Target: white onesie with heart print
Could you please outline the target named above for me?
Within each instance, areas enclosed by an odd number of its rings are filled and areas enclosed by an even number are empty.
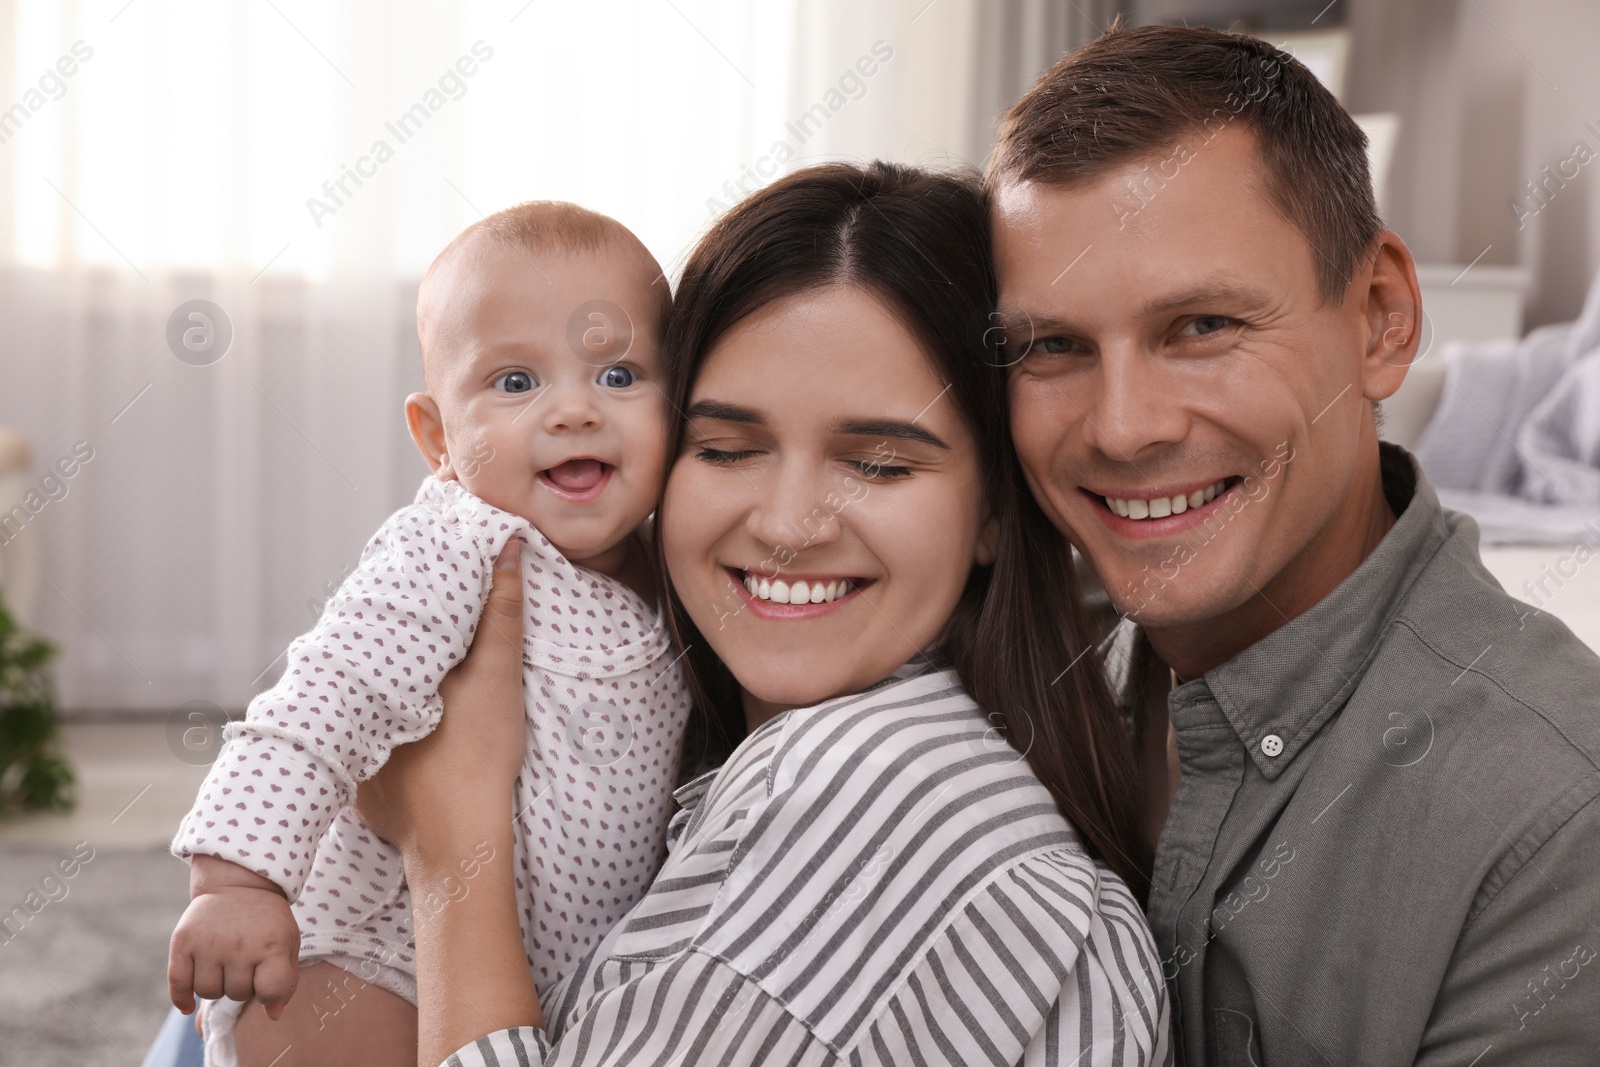
[[[420,906],[444,907],[469,892],[486,864],[513,862],[528,964],[541,994],[599,941],[647,889],[661,860],[688,706],[685,684],[660,616],[623,584],[573,565],[526,520],[491,506],[456,483],[427,477],[414,501],[385,521],[312,630],[290,644],[287,670],[274,687],[252,699],[244,720],[229,727],[225,743],[171,846],[176,856],[215,855],[261,874],[285,889],[301,932],[300,962],[326,960],[416,1003],[410,896],[397,852],[365,827],[352,808],[357,783],[374,775],[395,747],[431,733],[443,710],[438,684],[470,646],[491,585],[493,561],[510,538],[520,534],[526,612],[523,658],[527,748],[518,784],[515,856],[495,856],[487,843],[464,841],[452,889]],[[205,1004],[207,1063],[232,1064],[232,1027],[241,1005],[225,1000]],[[302,987],[294,995],[312,997],[319,1016],[335,1015],[356,991]]]

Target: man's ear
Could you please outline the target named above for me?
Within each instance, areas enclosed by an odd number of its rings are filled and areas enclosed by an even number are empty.
[[[1000,529],[998,518],[991,511],[980,528],[976,544],[975,563],[980,566],[991,566],[995,561],[998,552]]]
[[[425,392],[411,393],[405,400],[406,421],[412,438],[429,467],[438,478],[448,480],[454,477],[447,448],[445,430],[437,402]]]
[[[1417,356],[1422,334],[1422,306],[1413,257],[1401,239],[1391,231],[1382,230],[1375,239],[1365,296],[1366,347],[1362,370],[1363,396],[1370,401],[1381,401],[1393,395],[1400,387],[1412,362]]]

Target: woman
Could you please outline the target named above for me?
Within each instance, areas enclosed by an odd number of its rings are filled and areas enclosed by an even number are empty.
[[[893,165],[815,167],[783,179],[735,207],[702,241],[687,264],[668,341],[678,448],[658,518],[660,564],[699,699],[691,762],[726,763],[681,787],[666,860],[647,896],[541,1004],[523,961],[508,868],[485,863],[467,893],[417,918],[421,1062],[476,1063],[1166,1063],[1168,1006],[1151,939],[1128,883],[1144,885],[1138,791],[1129,737],[1090,661],[1061,544],[1024,489],[1006,435],[1004,380],[985,333],[995,296],[983,200],[968,182]],[[397,755],[362,798],[363,817],[401,847],[418,900],[478,841],[510,854],[506,804],[520,758],[521,708],[515,648],[493,639],[476,642],[442,729]],[[495,594],[515,605],[515,576]]]

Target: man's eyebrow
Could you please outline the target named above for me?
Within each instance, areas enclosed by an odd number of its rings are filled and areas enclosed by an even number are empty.
[[[1201,284],[1187,290],[1148,301],[1138,310],[1141,316],[1148,317],[1170,312],[1179,308],[1211,304],[1238,307],[1258,308],[1272,303],[1270,294],[1254,287],[1224,282]],[[1012,305],[1001,305],[994,312],[1006,332],[1030,332],[1033,337],[1057,334],[1074,334],[1078,328],[1068,320]]]
[[[1188,290],[1153,300],[1145,304],[1141,310],[1143,315],[1150,316],[1172,311],[1179,308],[1210,304],[1257,307],[1270,303],[1270,298],[1266,292],[1249,286],[1223,282],[1215,282],[1196,286]]]
[[[950,450],[950,446],[936,435],[912,422],[889,419],[869,419],[865,420],[846,420],[833,424],[833,432],[850,436],[879,437],[923,443],[946,451]]]
[[[766,424],[766,419],[757,411],[726,402],[714,400],[702,400],[691,405],[686,412],[687,420],[704,419],[762,426]]]
[[[1043,313],[1036,313],[1014,305],[1000,305],[994,313],[1005,331],[1031,331],[1034,336],[1044,333],[1071,332],[1072,328],[1066,321]]]

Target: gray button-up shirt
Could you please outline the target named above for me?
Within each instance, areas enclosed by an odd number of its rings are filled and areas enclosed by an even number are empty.
[[[1384,488],[1400,519],[1368,559],[1317,606],[1169,697],[1183,775],[1157,850],[1149,914],[1171,989],[1180,1062],[1191,1065],[1593,1065],[1600,1061],[1600,660],[1559,622],[1507,596],[1481,564],[1473,520],[1444,510],[1409,455],[1384,445]],[[1554,553],[1587,565],[1594,552]]]

